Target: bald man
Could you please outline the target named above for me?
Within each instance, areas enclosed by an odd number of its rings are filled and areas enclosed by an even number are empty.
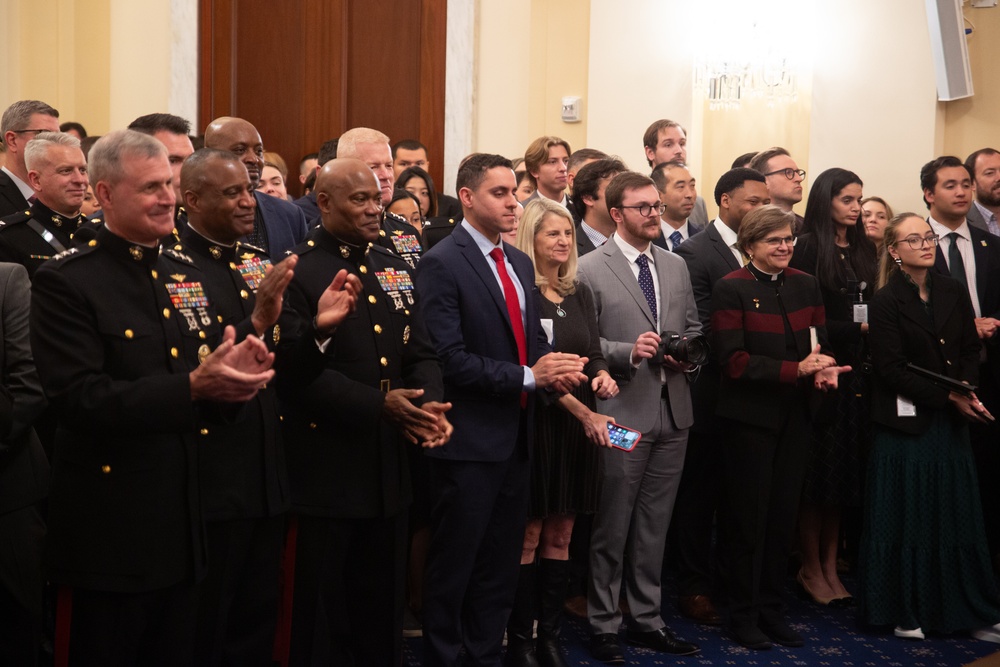
[[[300,208],[284,200],[256,191],[264,165],[262,138],[254,125],[243,119],[234,117],[220,117],[210,123],[205,130],[205,147],[231,152],[245,165],[254,190],[253,196],[256,202],[253,230],[242,239],[247,243],[261,249],[273,258],[281,258],[305,237],[308,227],[304,213]]]
[[[374,242],[380,230],[381,190],[368,165],[356,159],[336,159],[325,164],[318,173],[316,191],[322,222],[295,251],[300,258],[287,293],[281,322],[282,346],[295,344],[302,335],[315,336],[326,352],[321,375],[309,384],[287,375],[282,381],[286,438],[293,507],[298,523],[290,663],[311,665],[319,602],[326,610],[330,643],[330,664],[397,665],[401,664],[404,568],[407,544],[407,510],[411,495],[406,446],[436,447],[449,440],[451,427],[444,415],[450,406],[439,402],[443,392],[440,368],[419,312],[409,265]],[[364,290],[356,314],[339,325],[336,333],[316,331],[312,324],[317,296],[341,269],[360,279]]]
[[[270,666],[278,606],[278,577],[286,511],[291,505],[275,388],[269,384],[246,406],[242,420],[212,428],[201,451],[201,488],[209,555],[208,572],[200,590],[196,652],[201,665],[229,664]],[[239,242],[252,227],[256,205],[247,169],[233,153],[205,148],[196,152],[183,163],[180,186],[189,220],[175,249],[192,257],[205,274],[206,287],[225,325],[235,326],[238,338],[257,335],[273,350],[280,339],[280,329],[274,326],[281,311],[283,293],[292,277],[298,256],[289,257],[274,266],[264,252]],[[338,302],[318,304],[322,326],[334,326],[352,309],[360,284],[354,281],[345,287],[347,275],[344,271],[335,287]],[[314,345],[315,365],[323,361]]]

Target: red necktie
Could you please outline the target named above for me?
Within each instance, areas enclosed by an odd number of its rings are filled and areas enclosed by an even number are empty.
[[[498,273],[503,290],[506,304],[518,351],[519,363],[523,366],[527,364],[527,348],[524,327],[522,320],[520,304],[515,286],[508,273],[502,250],[495,247],[489,254],[496,264]],[[526,406],[526,395],[522,393],[521,400],[522,407]]]

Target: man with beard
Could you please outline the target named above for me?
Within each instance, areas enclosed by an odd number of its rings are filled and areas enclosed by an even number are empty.
[[[304,212],[292,203],[255,191],[259,184],[264,164],[262,139],[256,128],[244,119],[232,117],[220,117],[210,123],[205,132],[205,147],[228,151],[235,154],[246,167],[254,190],[253,196],[257,204],[253,229],[244,240],[248,243],[264,250],[270,257],[279,258],[284,256],[287,251],[303,240],[307,232],[307,224]]]
[[[969,224],[985,230],[996,236],[1000,236],[1000,225],[996,216],[1000,211],[1000,152],[992,148],[982,148],[969,155],[965,162],[965,166],[973,178],[973,184],[975,188],[975,200],[967,215]]]

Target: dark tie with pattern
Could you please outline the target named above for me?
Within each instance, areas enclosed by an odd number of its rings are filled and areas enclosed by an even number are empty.
[[[519,358],[519,363],[523,366],[527,364],[527,358],[526,339],[518,295],[514,284],[507,271],[502,250],[495,247],[489,254],[496,264],[497,270],[503,290],[507,309],[515,339]],[[526,394],[522,393],[521,398],[521,406],[526,407]]]
[[[671,250],[675,252],[678,247],[683,241],[683,237],[679,231],[675,231],[668,237],[671,244]]]
[[[656,298],[652,275],[649,266],[648,258],[641,253],[635,261],[639,267],[639,272],[638,281],[640,288],[644,295],[653,318],[654,322],[658,322]]]
[[[952,278],[959,282],[968,290],[968,285],[965,266],[960,250],[958,246],[958,240],[962,237],[956,232],[952,232],[946,235],[950,240],[948,255],[950,273]]]

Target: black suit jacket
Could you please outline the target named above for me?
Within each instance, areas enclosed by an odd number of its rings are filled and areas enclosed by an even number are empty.
[[[931,317],[926,313],[915,289],[900,271],[895,271],[885,286],[875,294],[871,303],[869,338],[873,370],[871,418],[874,422],[912,434],[921,434],[931,425],[933,411],[947,409],[949,391],[906,369],[908,362],[954,379],[976,384],[978,377],[980,344],[974,323],[974,312],[966,289],[949,277],[937,274],[930,276]],[[897,413],[897,394],[910,399],[916,406],[916,416],[900,417]]]
[[[576,240],[578,255],[579,258],[597,248],[583,230],[581,226],[583,222],[578,222],[576,225]]]
[[[4,434],[0,442],[0,515],[34,504],[47,496],[49,484],[49,465],[41,444],[32,427],[45,408],[46,403],[32,357],[28,329],[30,286],[26,270],[20,265],[0,262],[0,303],[3,307],[0,322],[0,366],[3,370],[2,394],[0,394],[0,421]]]
[[[979,299],[980,311],[983,317],[991,317],[1000,319],[1000,238],[971,224],[969,228],[976,265],[976,286]],[[987,359],[992,377],[1000,383],[1000,334],[996,334],[985,342],[987,350]],[[935,258],[935,273],[951,277],[942,251],[940,246]]]
[[[741,266],[713,224],[709,224],[703,233],[691,237],[679,246],[676,252],[687,264],[703,333],[707,337],[711,337],[711,301],[713,288],[716,282]],[[715,416],[719,385],[719,369],[714,359],[710,358],[709,362],[702,366],[692,387],[692,397],[694,416],[693,430],[706,433],[721,433],[721,422]]]
[[[319,223],[321,216],[316,200],[315,192],[311,191],[310,193],[292,201],[292,204],[299,207],[303,212],[306,218],[307,224],[310,229],[314,227]]]
[[[28,209],[28,203],[17,186],[7,173],[0,170],[0,218]]]

